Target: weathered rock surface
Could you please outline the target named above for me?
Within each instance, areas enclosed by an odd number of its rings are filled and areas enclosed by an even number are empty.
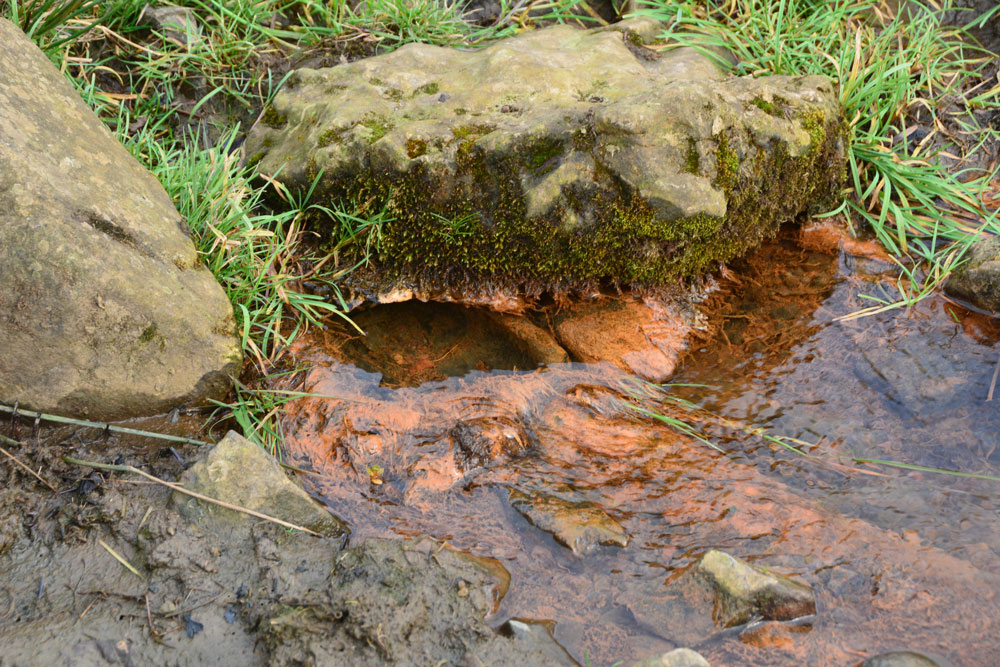
[[[587,501],[573,502],[556,497],[535,493],[529,495],[512,489],[510,495],[510,504],[533,525],[541,530],[552,534],[556,541],[572,550],[578,556],[584,556],[592,552],[600,545],[618,546],[623,547],[627,546],[629,538],[624,528],[598,506]]]
[[[721,551],[711,550],[704,555],[696,567],[696,577],[710,586],[715,595],[716,603],[714,612],[716,623],[724,627],[730,627],[747,622],[752,617],[757,616],[770,620],[789,620],[815,613],[815,600],[812,590],[807,586],[783,576],[763,571]]]
[[[318,181],[318,196],[368,198],[386,202],[392,219],[382,226],[378,273],[366,276],[371,297],[414,285],[447,291],[472,279],[525,288],[577,285],[603,280],[634,284],[664,283],[678,276],[699,273],[754,247],[783,223],[837,193],[844,167],[841,110],[832,84],[823,77],[726,77],[710,60],[691,49],[655,51],[642,45],[642,37],[622,26],[619,30],[580,31],[565,25],[529,32],[472,53],[413,43],[386,55],[326,69],[295,71],[247,137],[247,162],[296,190]]]
[[[0,400],[43,411],[105,419],[151,414],[225,394],[241,362],[231,305],[197,254],[183,220],[156,179],[128,154],[47,59],[11,22],[0,20],[0,214]]]
[[[208,454],[205,458],[192,466],[182,476],[181,481],[186,489],[225,502],[259,512],[309,529],[322,535],[338,535],[346,530],[341,522],[309,497],[307,493],[287,477],[275,460],[259,447],[231,430]],[[179,512],[188,519],[197,521],[205,517],[224,524],[232,524],[255,519],[246,514],[201,501],[189,496],[174,492],[173,501]]]
[[[956,270],[946,284],[945,288],[948,293],[965,300],[978,307],[995,312],[1000,312],[1000,240],[996,237],[989,237],[973,242],[966,256],[967,262]]]

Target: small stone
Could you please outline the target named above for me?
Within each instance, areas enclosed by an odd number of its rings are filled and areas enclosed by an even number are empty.
[[[177,606],[174,602],[167,600],[162,603],[157,610],[157,614],[161,615],[165,615],[173,613],[177,610]]]
[[[181,481],[186,489],[234,505],[259,512],[309,529],[322,535],[337,535],[346,531],[342,522],[312,500],[304,490],[287,477],[276,461],[261,448],[231,430],[205,457],[182,474]],[[197,521],[208,518],[218,523],[232,525],[253,518],[246,514],[227,509],[175,492],[172,501],[186,518]]]
[[[939,659],[935,659],[919,652],[907,650],[899,650],[885,653],[869,658],[862,663],[861,667],[950,667],[949,663]]]
[[[678,648],[661,655],[645,659],[634,664],[633,667],[709,667],[708,661],[702,656],[694,650],[687,648]]]
[[[1000,311],[1000,238],[991,236],[976,241],[970,247],[966,255],[966,262],[955,271],[945,285],[945,291],[951,295],[967,301],[973,305],[996,313]]]
[[[534,526],[553,535],[557,542],[569,548],[578,556],[583,556],[593,552],[600,545],[626,547],[629,541],[629,537],[622,526],[608,515],[598,506],[589,502],[573,502],[541,494],[525,494],[512,489],[510,496],[511,506],[520,513]]]
[[[716,602],[714,616],[716,623],[724,627],[731,627],[745,623],[756,616],[769,620],[790,620],[815,613],[815,597],[810,587],[783,576],[767,572],[721,551],[711,550],[702,557],[697,566],[695,576],[714,591]]]
[[[153,27],[169,39],[188,46],[201,41],[201,29],[196,16],[190,8],[170,6],[162,7],[147,7],[141,18],[149,22]]]

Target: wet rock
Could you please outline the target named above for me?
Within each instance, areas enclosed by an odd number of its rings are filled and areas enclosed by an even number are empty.
[[[966,254],[966,262],[954,272],[945,285],[945,291],[978,307],[994,312],[1000,312],[1000,239],[993,236],[975,241]]]
[[[561,345],[572,355],[573,360],[592,363],[607,361],[628,372],[652,382],[664,382],[673,374],[681,353],[686,347],[686,339],[693,327],[696,316],[681,311],[674,301],[623,297],[619,298],[602,298],[576,304],[556,314],[553,319],[556,336]]]
[[[807,586],[780,575],[769,573],[721,551],[711,550],[702,557],[696,568],[695,575],[714,592],[716,602],[714,614],[716,623],[724,627],[730,627],[744,623],[756,616],[769,620],[787,620],[815,613],[815,600],[812,590]]]
[[[0,341],[0,401],[49,412],[101,419],[114,419],[164,412],[176,406],[224,396],[241,364],[232,306],[198,256],[184,221],[159,183],[116,140],[49,60],[10,22],[0,18],[0,156]]]
[[[595,504],[588,502],[571,502],[555,497],[536,493],[529,495],[513,490],[510,493],[510,504],[534,526],[553,535],[557,542],[569,548],[578,556],[584,556],[592,552],[600,545],[626,547],[630,538],[623,527]]]
[[[491,314],[492,319],[507,333],[508,337],[518,345],[522,351],[534,360],[537,364],[546,365],[569,362],[570,358],[567,352],[553,336],[550,332],[535,324],[527,317],[506,313],[495,312]]]
[[[688,648],[678,648],[655,657],[646,659],[636,663],[632,667],[709,667],[708,661],[698,653]]]
[[[317,197],[369,197],[387,202],[391,220],[383,224],[379,271],[364,278],[377,284],[358,285],[374,294],[432,286],[444,291],[472,282],[532,288],[585,284],[605,279],[628,284],[662,283],[705,271],[756,246],[782,223],[837,194],[844,169],[841,112],[833,85],[823,77],[727,77],[706,57],[687,47],[658,52],[645,48],[637,32],[622,34],[631,24],[584,32],[565,25],[531,31],[472,52],[412,43],[388,54],[327,69],[295,71],[251,131],[244,147],[249,164],[295,190],[308,188],[319,177]]]
[[[173,40],[180,44],[189,45],[201,41],[201,29],[196,16],[191,9],[184,7],[168,6],[156,7],[148,6],[142,16],[142,21],[148,21],[152,27],[169,39]]]
[[[456,424],[448,433],[455,443],[456,461],[461,469],[468,470],[474,467],[486,466],[523,453],[527,449],[528,437],[521,425],[511,421],[502,421],[494,419],[478,419]]]
[[[323,535],[336,535],[346,531],[342,523],[314,501],[297,485],[288,478],[274,459],[257,446],[231,430],[205,457],[182,474],[181,481],[186,489],[235,505],[260,512],[309,529]],[[189,520],[199,521],[209,516],[214,523],[231,526],[253,518],[248,515],[200,501],[187,495],[174,492],[172,499],[179,512]]]
[[[931,658],[921,653],[908,650],[901,650],[884,653],[867,659],[861,664],[861,667],[948,667],[950,663],[936,659]]]

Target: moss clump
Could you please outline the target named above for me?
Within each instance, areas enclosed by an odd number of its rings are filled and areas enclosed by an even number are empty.
[[[684,165],[683,171],[690,174],[698,174],[700,165],[700,155],[697,146],[697,142],[692,138],[688,138],[688,147],[685,152]]]
[[[331,128],[324,132],[318,139],[318,146],[322,148],[334,144],[339,144],[343,143],[343,138],[337,130]]]
[[[555,138],[547,138],[530,145],[525,152],[525,163],[528,168],[537,175],[551,170],[555,158],[562,154],[564,150],[564,146],[562,142]]]
[[[437,82],[431,82],[418,87],[415,91],[414,96],[417,94],[433,95],[438,93],[440,89]]]
[[[385,116],[380,115],[373,112],[368,112],[358,124],[370,131],[368,140],[369,144],[373,144],[390,132],[395,126],[392,120]]]
[[[717,175],[715,181],[716,185],[726,191],[730,190],[736,182],[740,163],[739,157],[735,150],[730,147],[728,138],[725,134],[721,133],[715,137],[717,142],[716,157],[716,165]]]
[[[279,129],[283,127],[287,124],[287,116],[283,113],[278,113],[272,105],[267,105],[264,110],[261,116],[261,120],[264,124],[273,129]]]
[[[139,340],[140,344],[144,344],[148,343],[153,340],[156,335],[158,330],[156,324],[154,323],[146,327],[140,335]]]
[[[464,108],[456,108],[454,112],[456,115],[461,116],[468,114],[468,110]]]
[[[451,130],[454,137],[459,140],[464,140],[485,135],[494,131],[494,126],[487,124],[468,124],[453,128]]]
[[[752,104],[769,115],[776,115],[776,108],[774,104],[763,99],[758,97],[752,100]]]
[[[416,138],[409,138],[405,144],[408,157],[414,159],[425,154],[427,150],[426,142],[422,139]]]
[[[827,137],[826,124],[826,118],[824,114],[821,110],[813,110],[799,115],[799,119],[803,127],[810,136],[810,150],[815,150],[823,144]]]

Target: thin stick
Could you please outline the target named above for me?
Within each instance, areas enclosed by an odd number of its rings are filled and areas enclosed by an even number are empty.
[[[996,364],[993,375],[991,384],[986,401],[992,401],[995,388],[997,383],[998,377],[998,373],[1000,373],[1000,358],[999,356]]]
[[[117,560],[132,573],[141,578],[141,575],[137,569],[133,566],[123,557],[102,540],[98,539],[98,543],[104,548]]]
[[[92,428],[126,434],[147,437],[174,442],[199,445],[207,445],[211,443],[187,438],[117,426],[110,424],[76,419],[12,408],[4,405],[0,405],[0,412],[19,415],[36,419],[42,419],[48,421]]]
[[[44,479],[37,473],[27,466],[16,457],[5,449],[0,446],[0,453],[2,453],[15,463],[37,479],[56,494],[59,491]],[[5,436],[0,436],[0,439],[7,444],[22,444]]]
[[[246,508],[212,498],[186,489],[180,485],[162,480],[150,474],[140,470],[132,466],[107,464],[77,459],[63,455],[62,460],[69,464],[83,466],[103,470],[134,473],[165,486],[175,491],[218,506],[269,521],[285,527],[297,530],[319,537],[319,534],[307,528]]]

